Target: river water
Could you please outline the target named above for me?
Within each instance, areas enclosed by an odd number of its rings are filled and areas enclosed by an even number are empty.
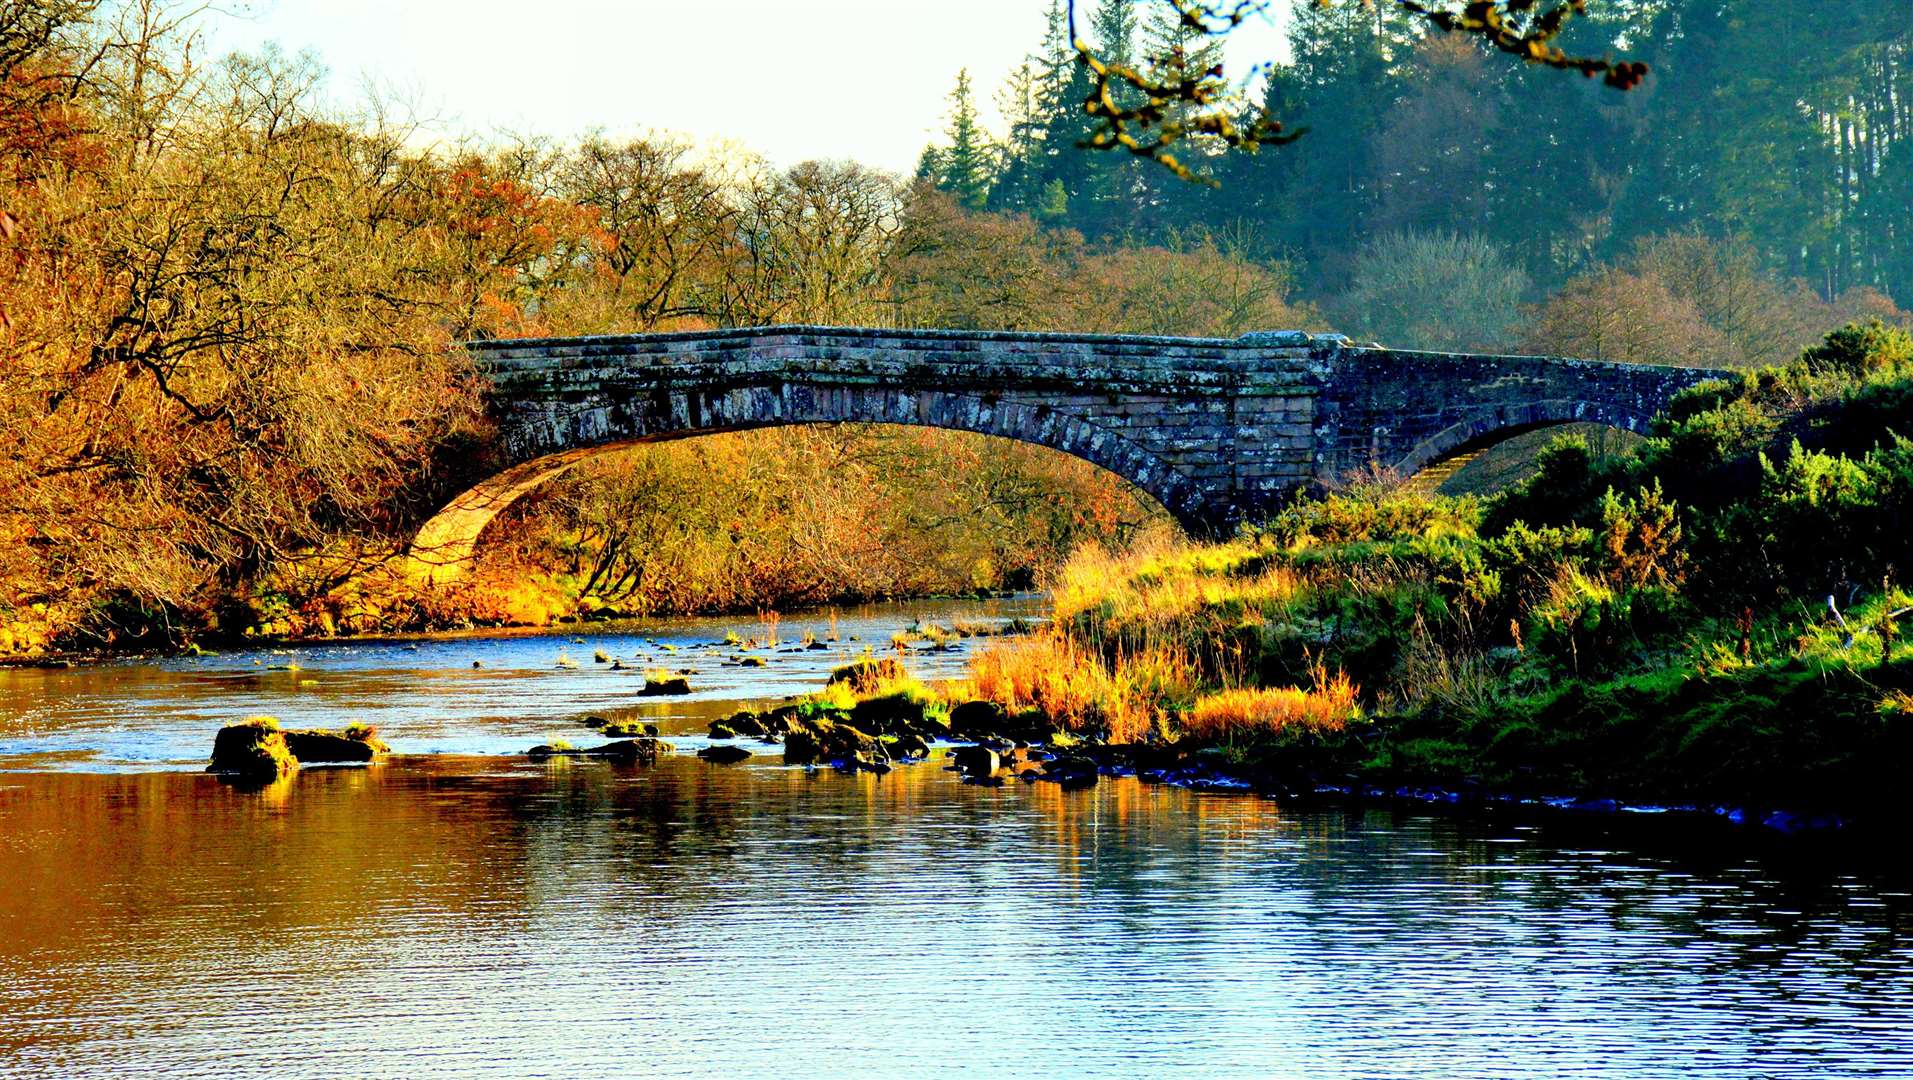
[[[1076,793],[1045,784],[967,787],[932,762],[878,777],[782,767],[773,746],[742,766],[715,767],[691,757],[703,725],[744,699],[767,700],[814,687],[828,667],[923,615],[1001,621],[1022,607],[909,605],[844,613],[828,649],[768,654],[765,668],[726,667],[717,637],[767,635],[749,620],[695,620],[583,632],[351,644],[0,676],[0,1076],[873,1075],[1368,1077],[1913,1077],[1913,907],[1903,855],[1863,857],[1818,840],[1571,817],[1459,817],[1377,809],[1285,808],[1258,796],[1196,793],[1113,779]],[[375,721],[398,753],[372,769],[308,769],[262,791],[242,791],[198,771],[220,722],[264,711],[293,724]],[[585,714],[650,717],[682,751],[652,766],[534,765],[512,754],[557,735],[586,743]],[[692,667],[693,698],[639,702],[632,696],[643,666]],[[968,643],[911,658],[930,675],[959,671]],[[825,620],[790,618],[780,637],[829,636]],[[632,669],[594,664],[599,649]]]

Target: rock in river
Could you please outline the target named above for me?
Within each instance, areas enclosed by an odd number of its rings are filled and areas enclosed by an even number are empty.
[[[644,687],[640,692],[641,696],[689,695],[692,691],[686,676],[667,676],[661,677],[647,676]]]
[[[624,764],[638,763],[651,764],[659,754],[671,752],[671,746],[650,737],[615,741],[595,748],[581,749],[564,746],[542,745],[531,748],[526,754],[532,761],[545,761],[554,758],[598,759]]]
[[[285,736],[275,718],[260,716],[223,728],[216,735],[209,772],[260,780],[271,780],[296,770],[300,763],[287,747]]]
[[[789,729],[785,739],[785,761],[789,764],[806,764],[834,761],[845,761],[861,757],[868,760],[883,760],[888,754],[875,738],[852,726],[820,717],[809,719],[793,716],[788,719]]]
[[[997,753],[987,747],[977,746],[963,746],[952,751],[951,756],[958,771],[968,776],[978,777],[992,775],[1001,766]]]
[[[751,752],[739,746],[727,745],[708,747],[698,752],[697,757],[715,764],[735,764],[748,759],[752,756]]]
[[[927,757],[930,748],[922,737],[912,734],[906,734],[891,740],[888,747],[889,754],[893,759],[902,760]]]
[[[356,725],[339,732],[315,729],[288,731],[283,734],[288,751],[302,764],[327,763],[369,763],[389,753],[389,746],[379,739],[372,728]]]

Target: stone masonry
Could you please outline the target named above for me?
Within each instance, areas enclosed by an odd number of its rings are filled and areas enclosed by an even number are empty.
[[[1339,337],[1277,331],[1223,339],[787,326],[638,336],[478,342],[467,346],[489,382],[503,471],[456,499],[421,530],[414,552],[439,578],[455,576],[471,557],[483,526],[518,497],[595,452],[649,441],[783,424],[861,422],[915,424],[977,432],[1049,446],[1115,472],[1153,496],[1191,531],[1209,535],[1277,506],[1296,489],[1374,467],[1409,474],[1454,454],[1538,426],[1588,420],[1640,432],[1676,392],[1724,372],[1550,358],[1458,355],[1355,346]]]

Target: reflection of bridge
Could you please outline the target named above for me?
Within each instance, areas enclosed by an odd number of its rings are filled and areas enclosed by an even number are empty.
[[[642,442],[772,425],[853,422],[902,423],[972,431],[1040,444],[1083,458],[1134,482],[1193,531],[1213,531],[1276,505],[1297,486],[1376,466],[1407,474],[1461,451],[1534,427],[1587,420],[1640,432],[1676,392],[1722,372],[1547,358],[1460,355],[1357,347],[1338,337],[1285,332],[1216,339],[984,332],[876,330],[797,326],[636,336],[482,342],[468,346],[489,381],[504,470],[455,499],[421,530],[414,551],[441,578],[454,576],[470,561],[480,530],[509,503],[592,453]]]

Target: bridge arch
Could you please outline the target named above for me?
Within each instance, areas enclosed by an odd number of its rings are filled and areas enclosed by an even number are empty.
[[[1472,414],[1422,440],[1390,466],[1397,476],[1408,478],[1467,453],[1491,447],[1518,435],[1541,428],[1591,422],[1641,435],[1649,434],[1653,413],[1619,404],[1581,399],[1543,399]]]
[[[432,583],[456,580],[472,566],[485,527],[517,501],[591,457],[636,446],[712,434],[790,425],[857,423],[908,425],[971,432],[1044,446],[1089,462],[1126,480],[1158,502],[1186,528],[1205,529],[1203,494],[1187,477],[1128,438],[1090,419],[1037,404],[1007,402],[993,394],[906,390],[879,386],[812,386],[784,383],[705,392],[691,391],[647,399],[644,408],[592,407],[570,412],[563,424],[545,423],[517,442],[535,455],[499,471],[455,497],[419,529],[411,549],[412,562]],[[541,447],[564,447],[538,454]]]

